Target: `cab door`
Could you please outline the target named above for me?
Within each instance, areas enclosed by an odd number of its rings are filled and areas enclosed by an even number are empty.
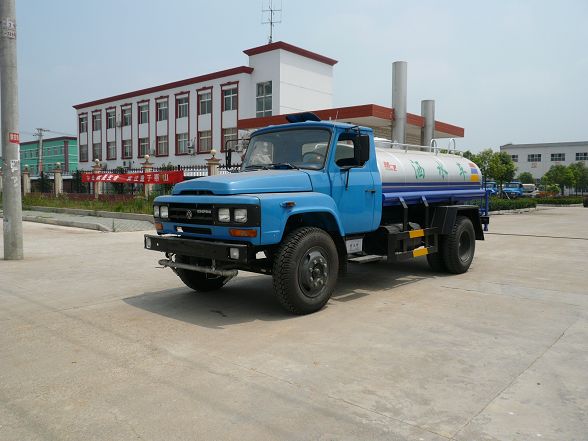
[[[356,150],[358,148],[359,140],[357,133],[341,132],[333,146],[334,152],[331,152],[328,167],[329,178],[331,183],[331,195],[337,205],[341,221],[344,227],[346,235],[373,231],[374,206],[375,207],[377,193],[372,173],[369,166],[369,160],[362,164],[358,164]]]

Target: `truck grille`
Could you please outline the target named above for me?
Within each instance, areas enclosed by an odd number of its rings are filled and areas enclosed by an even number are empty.
[[[212,204],[169,204],[169,217],[170,221],[174,221],[180,223],[190,224],[213,225],[214,216],[214,212]]]

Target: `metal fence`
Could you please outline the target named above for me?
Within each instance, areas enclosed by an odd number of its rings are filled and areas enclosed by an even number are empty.
[[[144,191],[144,184],[132,183],[116,183],[104,182],[102,190],[103,194],[108,195],[127,195],[129,196],[142,195]],[[170,171],[184,171],[184,180],[188,180],[208,176],[208,170],[207,165],[198,165],[154,167],[151,171],[155,172]],[[121,174],[126,173],[143,173],[145,169],[141,168],[118,167],[114,169],[100,169],[101,173]],[[152,184],[150,194],[157,195],[169,194],[173,185],[159,184]],[[80,182],[79,185],[71,185],[71,193],[93,193],[93,184]],[[228,167],[224,164],[219,164],[219,173],[220,175],[238,172],[240,169],[240,164]],[[89,173],[85,171],[74,174],[74,180],[79,173]]]

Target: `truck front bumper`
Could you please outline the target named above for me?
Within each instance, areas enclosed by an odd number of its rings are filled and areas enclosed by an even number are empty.
[[[172,236],[144,235],[144,248],[150,250],[207,259],[212,259],[226,262],[247,263],[251,260],[250,255],[252,248],[250,245],[242,243],[234,243],[189,239]]]

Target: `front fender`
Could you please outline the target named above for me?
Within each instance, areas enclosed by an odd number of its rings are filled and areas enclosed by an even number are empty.
[[[339,218],[337,207],[333,199],[326,194],[314,192],[295,192],[293,193],[269,193],[256,195],[259,199],[261,203],[261,217],[262,221],[261,236],[261,245],[271,245],[279,243],[281,241],[289,218],[295,215],[309,213],[326,213],[332,216],[335,222],[339,234],[343,237],[345,233],[343,226]],[[282,206],[286,202],[292,202],[295,204],[290,207]]]

